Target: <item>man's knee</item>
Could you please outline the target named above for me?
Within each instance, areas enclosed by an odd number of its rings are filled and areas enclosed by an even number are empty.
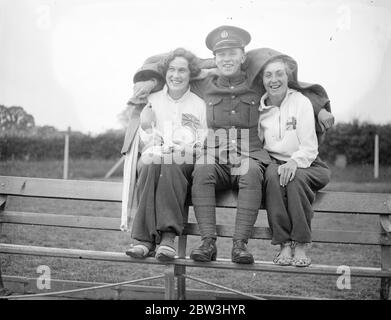
[[[201,184],[215,182],[216,180],[216,172],[215,167],[214,165],[206,164],[196,164],[193,171],[192,175],[193,181],[193,185],[196,184]]]
[[[247,173],[241,176],[239,181],[240,181],[241,186],[246,185],[253,188],[261,188],[264,178],[264,169],[262,165],[255,161],[249,161],[248,164],[248,168]]]

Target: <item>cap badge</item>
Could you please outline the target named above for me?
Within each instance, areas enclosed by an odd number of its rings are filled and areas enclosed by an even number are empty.
[[[222,38],[227,38],[228,37],[228,33],[225,29],[223,32],[222,30],[221,37]]]

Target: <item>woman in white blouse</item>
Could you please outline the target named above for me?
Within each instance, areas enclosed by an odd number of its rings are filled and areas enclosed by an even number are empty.
[[[137,207],[132,228],[132,235],[133,243],[125,254],[137,258],[143,258],[155,254],[156,245],[160,245],[156,251],[156,259],[163,260],[171,260],[175,258],[175,237],[183,232],[183,217],[186,197],[190,187],[196,152],[203,142],[203,132],[206,128],[206,107],[204,101],[190,91],[189,84],[190,78],[198,75],[200,71],[197,64],[197,59],[195,55],[185,49],[179,48],[169,54],[162,66],[162,72],[165,76],[166,84],[162,90],[151,94],[148,98],[148,103],[140,114],[140,126],[138,130],[140,139],[139,151],[141,156],[137,164]]]
[[[261,99],[260,108],[259,131],[260,137],[264,142],[264,147],[269,153],[273,161],[268,167],[265,174],[265,201],[269,224],[272,232],[272,244],[280,246],[280,250],[273,262],[280,265],[292,265],[303,267],[310,265],[311,260],[307,255],[307,248],[311,241],[311,220],[313,216],[312,204],[315,198],[315,193],[329,182],[330,172],[326,164],[321,161],[318,156],[318,142],[315,130],[314,112],[310,101],[302,93],[292,88],[299,88],[295,77],[297,70],[296,62],[290,57],[283,55],[277,55],[266,62],[261,72],[261,82],[266,92]]]

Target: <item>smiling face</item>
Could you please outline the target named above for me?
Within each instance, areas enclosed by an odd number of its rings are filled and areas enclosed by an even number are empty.
[[[169,64],[166,74],[166,81],[168,88],[169,95],[173,94],[176,96],[183,94],[188,90],[190,77],[190,72],[188,60],[183,57],[178,56],[174,58]]]
[[[268,64],[265,68],[263,74],[263,84],[268,94],[271,99],[280,99],[285,97],[288,87],[288,77],[285,64],[281,61],[276,61]]]
[[[240,74],[241,64],[244,63],[246,57],[243,49],[239,48],[230,48],[228,49],[222,49],[215,52],[215,60],[217,68],[220,70],[221,74],[227,77],[232,77]]]
[[[288,89],[288,75],[286,71],[285,63],[281,61],[276,61],[268,64],[265,68],[263,75],[263,85],[270,98],[278,98],[285,97],[286,93]]]

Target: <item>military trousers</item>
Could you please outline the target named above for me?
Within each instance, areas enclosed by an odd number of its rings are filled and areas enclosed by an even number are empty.
[[[262,189],[265,166],[262,162],[248,157],[242,158],[240,168],[229,163],[221,164],[218,158],[212,159],[215,161],[206,161],[201,157],[195,165],[193,173],[192,198],[196,219],[199,226],[200,233],[203,240],[207,237],[216,238],[216,191],[228,189],[237,189],[238,193],[236,218],[235,223],[234,240],[243,240],[247,241],[251,235],[252,229],[256,221],[258,213],[262,200]],[[211,155],[205,155],[207,158]]]
[[[317,158],[309,168],[298,168],[293,179],[284,187],[280,186],[280,177],[277,172],[279,165],[283,164],[284,162],[273,159],[273,163],[268,166],[265,175],[265,203],[269,225],[272,232],[272,244],[281,244],[288,241],[294,241],[302,243],[311,243],[311,223],[314,213],[312,206],[317,191],[326,186],[330,179],[330,170],[324,162]]]

